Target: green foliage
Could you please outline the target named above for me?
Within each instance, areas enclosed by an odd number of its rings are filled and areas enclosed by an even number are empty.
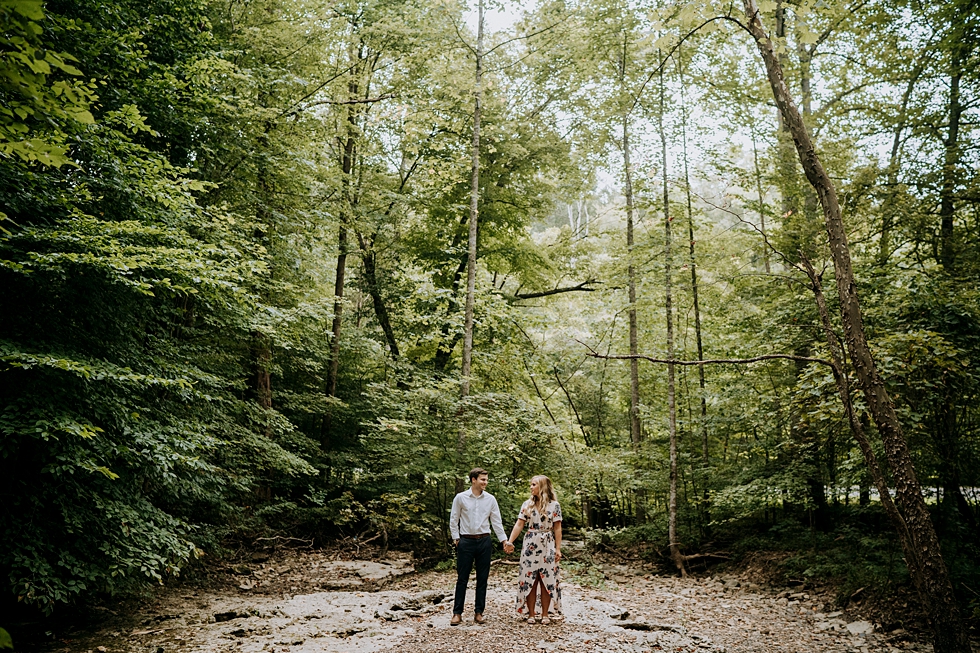
[[[340,534],[410,548],[433,563],[446,555],[448,509],[459,478],[473,465],[487,467],[506,522],[513,518],[534,473],[553,477],[569,528],[580,527],[591,544],[645,550],[666,545],[670,483],[666,370],[644,361],[639,366],[642,439],[631,442],[629,364],[588,355],[628,352],[627,313],[635,306],[640,353],[665,357],[664,193],[675,233],[671,280],[677,356],[725,358],[777,353],[829,357],[808,284],[794,265],[803,251],[823,270],[828,258],[816,201],[770,108],[765,78],[743,39],[717,20],[675,49],[679,36],[712,15],[712,3],[626,7],[605,2],[544,3],[522,15],[509,34],[491,34],[485,69],[473,371],[470,396],[459,399],[475,63],[459,5],[405,1],[255,0],[230,10],[211,0],[0,0],[0,525],[0,572],[9,593],[43,609],[163,582],[199,556],[276,530],[324,542]],[[913,10],[898,1],[848,8],[785,3],[784,62],[825,162],[840,186],[871,342],[924,481],[945,490],[936,514],[956,579],[975,586],[976,505],[956,488],[978,485],[978,355],[975,107],[964,106],[957,143],[941,132],[954,112],[948,77],[958,64],[963,89],[975,84],[975,39],[951,5]],[[684,549],[727,538],[736,552],[758,547],[790,550],[784,574],[839,579],[846,587],[905,582],[876,503],[850,514],[851,488],[870,486],[827,366],[770,361],[751,365],[707,365],[703,390],[695,367],[677,368],[678,527]],[[635,231],[632,249],[625,244],[623,129],[629,133]],[[881,448],[855,383],[853,401],[876,450]],[[585,562],[568,566],[581,582],[602,582]],[[691,268],[697,267],[700,334],[696,334]],[[346,256],[344,298],[334,296],[341,253]],[[662,122],[668,152],[665,190],[659,129]],[[823,279],[833,315],[835,300],[829,268]],[[638,282],[633,304],[626,289],[630,267]],[[769,2],[762,14],[773,25],[778,5]]]
[[[71,21],[53,21],[44,13],[42,0],[3,0],[0,4],[0,128],[0,154],[28,163],[34,162],[56,167],[71,163],[68,153],[70,136],[94,122],[90,107],[96,99],[94,83],[80,79],[83,73],[76,67],[78,59],[72,55],[49,48],[50,32],[61,32],[77,28]]]

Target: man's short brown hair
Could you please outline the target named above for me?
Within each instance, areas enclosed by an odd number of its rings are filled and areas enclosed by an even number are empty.
[[[489,472],[486,470],[478,467],[473,469],[469,473],[469,478],[471,482],[476,479],[483,475],[489,475]]]

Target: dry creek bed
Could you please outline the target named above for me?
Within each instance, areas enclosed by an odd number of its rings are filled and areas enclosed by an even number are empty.
[[[485,626],[472,622],[473,588],[472,580],[463,625],[449,627],[455,574],[451,572],[415,572],[411,558],[397,553],[379,561],[333,560],[320,553],[290,551],[257,563],[227,567],[226,581],[201,587],[180,586],[162,589],[153,599],[109,618],[90,630],[71,633],[42,652],[103,653],[285,652],[294,653],[543,652],[630,653],[669,651],[680,653],[822,652],[861,653],[902,651],[931,652],[931,647],[902,631],[882,632],[858,615],[829,610],[829,598],[783,588],[762,587],[734,576],[710,576],[686,579],[653,575],[627,566],[605,565],[599,586],[576,584],[573,577],[563,582],[564,616],[550,625],[530,625],[516,618],[514,607],[515,566],[497,563],[492,567]]]

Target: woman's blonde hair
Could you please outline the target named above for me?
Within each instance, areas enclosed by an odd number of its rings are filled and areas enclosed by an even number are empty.
[[[532,494],[531,498],[532,504],[537,510],[541,511],[551,502],[557,500],[554,488],[549,477],[542,475],[535,475],[531,480],[537,480],[539,487],[539,493],[537,497]]]

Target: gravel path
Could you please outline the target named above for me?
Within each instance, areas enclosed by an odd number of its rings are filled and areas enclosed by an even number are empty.
[[[565,618],[550,625],[530,625],[517,619],[513,604],[515,567],[495,563],[491,575],[485,626],[472,623],[472,588],[463,625],[449,627],[454,574],[433,572],[405,575],[382,582],[383,591],[315,591],[327,584],[295,585],[307,569],[322,569],[323,562],[293,558],[293,575],[281,586],[263,592],[236,578],[234,586],[194,589],[179,587],[162,591],[153,601],[107,621],[95,630],[70,634],[43,651],[146,653],[196,652],[369,653],[500,653],[523,652],[632,653],[667,651],[678,653],[861,653],[900,651],[931,652],[930,646],[911,639],[903,632],[881,633],[855,616],[826,611],[827,598],[776,588],[764,588],[733,578],[712,577],[685,579],[648,575],[623,567],[603,570],[607,578],[594,587],[564,582]]]

